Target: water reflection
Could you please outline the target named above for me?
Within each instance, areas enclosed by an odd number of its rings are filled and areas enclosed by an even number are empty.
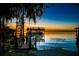
[[[76,51],[77,53],[77,48],[75,43],[76,41],[75,37],[75,33],[73,32],[74,33],[70,32],[72,33],[63,33],[61,34],[57,33],[59,34],[56,33],[52,34],[51,32],[50,35],[46,34],[45,35],[45,42],[37,42],[37,49],[39,50],[52,49],[58,47],[56,48],[60,48],[71,51]],[[54,36],[54,34],[55,34],[55,35]],[[65,37],[65,35],[66,35],[66,36]]]

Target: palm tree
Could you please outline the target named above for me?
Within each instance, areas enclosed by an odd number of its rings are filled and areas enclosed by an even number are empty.
[[[11,18],[16,18],[16,19],[20,18],[22,21],[21,22],[23,26],[24,29],[24,20],[25,16],[27,19],[28,17],[30,22],[31,18],[34,22],[35,24],[36,22],[36,17],[40,17],[43,13],[44,9],[44,4],[39,3],[35,4],[37,3],[33,4],[0,4],[0,21],[2,24],[1,23],[0,27],[3,27],[3,48],[4,48],[5,39],[4,38],[4,25],[5,27],[4,23],[7,22],[7,21],[13,19]],[[24,30],[23,33],[24,35]],[[2,22],[1,20],[2,18]],[[3,49],[3,50],[4,50],[5,49]]]
[[[29,22],[32,17],[33,20],[35,24],[36,22],[36,17],[40,17],[43,13],[44,9],[44,4],[29,4],[31,5],[27,7],[27,17],[29,18]],[[29,44],[29,48],[31,48],[31,38],[28,40],[30,40]],[[35,41],[36,43],[36,38]],[[29,35],[31,35],[30,33]],[[36,46],[36,44],[34,45]],[[29,29],[30,31],[30,28]],[[35,48],[36,48],[37,47],[35,47]]]

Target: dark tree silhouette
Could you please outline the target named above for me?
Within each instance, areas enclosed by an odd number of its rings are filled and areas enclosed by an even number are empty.
[[[79,27],[75,28],[76,30],[76,44],[78,51],[78,56],[79,54]]]
[[[3,35],[2,33],[3,39],[2,43],[3,41],[3,47],[2,45],[3,49],[2,49],[4,52],[4,48],[5,44],[4,46],[5,40],[4,34],[6,33],[4,33],[5,31],[4,32],[5,22],[9,22],[7,21],[12,20],[12,18],[16,18],[16,19],[20,18],[22,21],[21,22],[23,26],[24,24],[24,18],[29,18],[29,22],[31,19],[35,22],[33,23],[36,23],[36,17],[40,17],[43,13],[45,4],[36,3],[38,4],[34,3],[36,4],[31,3],[33,4],[28,3],[30,4],[21,4],[23,3],[19,4],[15,3],[17,4],[0,4],[0,25],[1,23],[0,28],[1,29],[3,30]],[[14,44],[17,45],[17,43]],[[23,33],[24,35],[24,30]],[[17,47],[17,46],[16,45],[16,47]]]
[[[76,30],[76,44],[78,52],[78,56],[79,54],[79,27],[75,28]],[[79,4],[77,3],[75,3],[71,5],[75,5],[78,9],[79,8]]]

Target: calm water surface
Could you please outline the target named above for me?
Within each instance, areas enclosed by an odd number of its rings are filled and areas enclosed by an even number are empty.
[[[56,48],[60,48],[71,51],[77,51],[77,48],[75,43],[76,41],[75,37],[76,39],[75,32],[61,32],[59,33],[55,32],[57,33],[53,32],[55,33],[51,32],[50,33],[46,33],[44,39],[45,37],[45,42],[37,42],[37,49],[39,50],[52,49],[58,47]]]

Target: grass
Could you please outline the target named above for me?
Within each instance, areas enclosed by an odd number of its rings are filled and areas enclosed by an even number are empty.
[[[5,52],[0,52],[0,56],[34,56],[34,54],[28,51],[29,52],[21,52],[11,51],[7,51]]]
[[[6,56],[32,56],[34,54],[28,53],[20,52],[22,53],[18,52],[13,52],[9,53],[11,52],[7,52],[3,55]]]
[[[33,54],[29,52],[6,52],[5,51],[4,56],[33,56]]]

